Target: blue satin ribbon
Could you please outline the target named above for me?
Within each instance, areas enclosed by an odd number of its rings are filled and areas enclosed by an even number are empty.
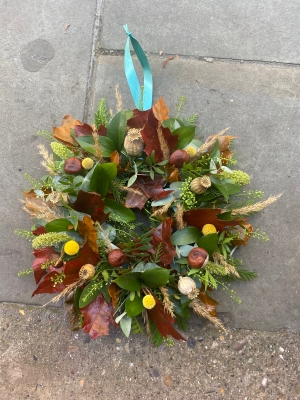
[[[123,26],[125,30],[128,37],[125,47],[124,58],[124,65],[125,73],[127,80],[135,105],[137,109],[142,110],[149,110],[152,106],[153,84],[151,68],[145,53],[137,40],[133,37],[126,24]],[[142,67],[144,76],[144,85],[141,89],[138,79],[133,63],[130,51],[130,41],[133,48]]]

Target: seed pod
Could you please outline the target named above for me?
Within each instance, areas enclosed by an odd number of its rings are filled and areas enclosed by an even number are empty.
[[[196,289],[196,284],[192,278],[188,277],[180,277],[178,283],[178,289],[182,294],[187,295],[191,292]]]
[[[182,167],[184,163],[188,163],[189,159],[189,155],[185,150],[177,149],[171,155],[169,160],[170,164],[174,165],[175,167],[180,168]]]
[[[200,269],[198,268],[204,267],[207,263],[209,259],[209,255],[207,251],[205,249],[198,247],[196,247],[191,250],[188,255],[188,259],[189,265],[193,268]]]
[[[128,131],[128,132],[124,142],[124,147],[127,153],[132,156],[139,156],[142,152],[145,146],[145,144],[140,133],[140,129],[133,128]]]
[[[93,278],[95,274],[95,267],[91,264],[84,264],[80,269],[79,274],[79,278],[83,280],[87,280]]]
[[[190,187],[191,191],[196,194],[201,194],[205,192],[211,185],[211,181],[209,177],[210,176],[204,175],[206,176],[196,178],[191,181]]]
[[[64,170],[67,174],[75,174],[79,173],[82,169],[82,167],[81,160],[75,157],[65,159]]]
[[[119,267],[127,261],[127,256],[122,250],[118,249],[113,249],[108,255],[108,263],[114,267]]]

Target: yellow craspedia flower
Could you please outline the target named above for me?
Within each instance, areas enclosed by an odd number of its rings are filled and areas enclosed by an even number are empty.
[[[146,295],[145,297],[144,295],[142,302],[143,302],[143,306],[147,309],[152,309],[156,304],[156,302],[153,296],[151,295]]]
[[[71,256],[77,254],[79,250],[79,245],[76,241],[72,240],[71,240],[67,242],[66,242],[64,246],[64,251],[66,254]]]
[[[89,170],[93,167],[94,163],[94,161],[90,158],[84,158],[82,161],[82,167],[85,169]]]
[[[195,155],[197,151],[195,147],[191,146],[189,146],[184,150],[190,155],[188,156],[192,156]]]
[[[216,233],[217,231],[214,225],[210,224],[205,224],[202,229],[202,231],[203,235],[212,234],[212,233]]]

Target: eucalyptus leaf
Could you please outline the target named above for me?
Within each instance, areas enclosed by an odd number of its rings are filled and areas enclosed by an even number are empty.
[[[120,320],[120,326],[123,332],[126,337],[129,337],[131,329],[132,319],[132,318],[125,316]]]
[[[156,207],[163,206],[172,201],[176,199],[175,198],[173,194],[172,192],[171,194],[159,200],[153,201],[151,204],[152,207]],[[167,189],[164,191],[172,191],[171,189]]]
[[[199,229],[195,227],[191,226],[189,226],[175,232],[171,237],[171,243],[174,245],[184,245],[188,244],[195,243],[200,239],[202,235]]]

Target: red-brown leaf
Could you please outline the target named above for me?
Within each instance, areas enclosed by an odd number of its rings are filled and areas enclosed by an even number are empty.
[[[46,293],[51,294],[59,292],[61,292],[65,289],[66,285],[63,283],[58,283],[54,286],[53,280],[54,280],[60,275],[60,271],[52,271],[45,276],[43,281],[39,283],[39,284],[36,290],[32,293],[32,297],[37,294],[41,294]]]
[[[154,149],[156,162],[160,162],[164,159],[160,144],[160,143],[157,131],[159,122],[155,117],[151,108],[148,116],[148,120],[146,122],[144,127],[141,131],[142,138],[146,145],[144,151],[149,157]],[[167,128],[161,127],[162,133],[167,145],[169,150],[175,150],[178,140],[178,135],[172,135],[171,131]]]
[[[161,302],[154,296],[155,297],[156,305],[151,310],[147,310],[148,315],[150,320],[152,320],[163,337],[167,337],[167,335],[171,335],[174,339],[178,340],[182,340],[186,341],[186,339],[175,329],[173,324],[174,320],[167,311],[165,311],[163,306]]]
[[[96,338],[100,336],[107,335],[109,334],[109,324],[116,326],[113,316],[114,312],[114,308],[112,303],[107,303],[103,296],[99,294],[94,301],[85,307],[80,309],[80,310],[84,316],[84,321],[83,325],[82,330],[90,335],[91,338]]]
[[[157,100],[156,104],[153,105],[152,109],[155,116],[158,121],[159,119],[160,123],[169,118],[169,108],[165,105],[163,96]]]
[[[168,218],[163,221],[158,227],[152,230],[152,239],[151,243],[153,246],[152,252],[156,252],[160,244],[162,244],[162,254],[160,260],[163,264],[165,266],[169,265],[173,258],[176,253],[176,249],[174,247],[171,242],[171,237],[172,231],[171,227],[173,222],[172,218]]]
[[[79,271],[82,266],[86,264],[91,264],[96,266],[100,260],[100,256],[94,252],[91,248],[88,243],[85,243],[79,253],[78,257],[75,258],[65,263],[64,269],[64,273],[66,277],[63,282],[66,286],[74,282],[79,279]]]
[[[206,307],[209,312],[213,317],[217,316],[216,308],[219,304],[217,301],[212,298],[206,293],[204,289],[204,285],[202,285],[198,296],[199,298]]]
[[[76,137],[80,137],[90,135],[92,135],[93,129],[91,126],[85,123],[81,125],[76,125],[74,126],[74,130]]]
[[[139,109],[134,109],[133,112],[133,117],[127,121],[127,125],[131,128],[134,128],[139,129],[143,128],[148,117],[150,110],[145,111],[137,110]]]
[[[205,224],[211,224],[216,227],[217,231],[221,232],[228,226],[236,226],[245,223],[245,219],[238,218],[230,221],[217,219],[217,215],[221,213],[222,209],[206,209],[202,209],[192,210],[184,212],[183,219],[187,224],[187,225],[194,226],[201,230]]]
[[[71,205],[76,211],[83,212],[89,214],[93,220],[102,223],[107,219],[107,214],[104,213],[105,204],[101,197],[98,193],[94,192],[85,192],[80,190],[77,197],[76,201]]]
[[[36,258],[32,266],[34,270],[34,275],[36,283],[37,284],[39,283],[43,276],[47,275],[47,270],[41,268],[42,264],[48,261],[51,261],[56,260],[59,258],[60,254],[55,251],[52,247],[47,247],[38,250],[34,250],[32,254],[36,257]]]
[[[231,228],[227,228],[226,231],[237,236],[238,237],[231,242],[233,246],[239,246],[246,245],[248,241],[251,236],[251,232],[253,231],[253,226],[248,223],[244,223],[240,225],[242,226],[236,226]]]
[[[121,292],[122,291],[116,283],[112,282],[108,287],[108,292],[112,300],[112,302],[114,309],[116,309],[118,304],[119,299],[119,295]]]
[[[41,226],[37,228],[33,231],[31,232],[36,236],[38,236],[42,234],[46,233],[46,230],[44,226]]]

